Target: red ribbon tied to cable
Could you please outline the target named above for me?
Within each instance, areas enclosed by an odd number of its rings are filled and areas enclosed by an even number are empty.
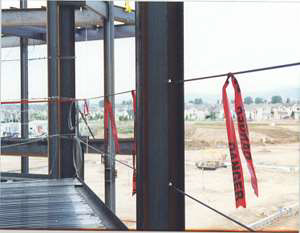
[[[223,90],[222,96],[223,100],[224,111],[226,122],[227,134],[232,166],[232,170],[234,187],[236,204],[236,208],[240,207],[238,206],[246,207],[246,202],[244,184],[244,179],[242,166],[238,148],[234,125],[230,110],[230,107],[226,91],[226,89],[229,84],[230,77],[234,88],[235,96],[235,110],[237,118],[238,128],[239,135],[243,154],[246,160],[248,168],[251,178],[251,184],[255,194],[258,196],[258,189],[257,180],[253,163],[251,153],[250,145],[249,134],[245,112],[242,97],[240,88],[238,83],[236,79],[232,73],[229,73],[222,90]]]
[[[104,123],[105,135],[104,139],[105,141],[105,145],[107,145],[108,137],[108,118],[110,118],[112,130],[112,134],[114,139],[115,147],[115,149],[116,153],[120,153],[120,146],[118,140],[117,128],[116,127],[115,118],[112,109],[112,105],[110,101],[109,100],[105,100],[104,107]]]
[[[136,123],[135,119],[136,111],[136,92],[137,91],[133,90],[131,92],[133,100],[133,105],[134,123],[134,140],[132,149],[133,167],[133,181],[132,194],[133,196],[136,192],[136,162],[135,164],[136,156]]]
[[[83,107],[84,113],[85,116],[89,115],[89,111],[90,113],[89,108],[89,107],[87,99],[84,99],[84,103]]]

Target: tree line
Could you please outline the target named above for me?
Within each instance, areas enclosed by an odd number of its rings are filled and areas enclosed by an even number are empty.
[[[244,103],[248,105],[255,103],[256,104],[269,103],[274,104],[281,103],[285,103],[290,104],[292,99],[288,98],[284,101],[282,97],[279,95],[275,95],[273,96],[272,96],[270,101],[267,100],[267,99],[260,97],[255,97],[253,100],[253,97],[249,96],[245,97],[244,99]],[[197,105],[201,105],[205,103],[204,102],[202,99],[203,98],[195,98],[194,100],[190,100],[189,103]],[[218,99],[217,104],[221,103],[220,102]],[[235,101],[231,100],[231,104],[232,103]],[[296,102],[299,103],[299,101]]]
[[[256,97],[253,101],[253,98],[250,96],[245,97],[244,99],[244,103],[248,105],[255,103],[256,104],[268,103],[275,104],[280,103],[284,103],[283,99],[280,95],[276,95],[271,97],[271,101],[269,102],[265,99],[260,97]],[[291,102],[290,98],[287,98],[286,101],[286,103],[290,103]]]

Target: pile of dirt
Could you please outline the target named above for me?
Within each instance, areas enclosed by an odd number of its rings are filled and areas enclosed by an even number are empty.
[[[227,146],[227,132],[226,127],[224,123],[218,123],[214,124],[208,123],[196,123],[191,122],[187,123],[186,122],[185,133],[186,148],[190,150],[196,149],[215,148],[221,148]],[[300,135],[298,131],[290,128],[284,127],[280,125],[261,124],[253,123],[248,126],[249,127],[250,141],[252,145],[280,144],[296,143],[300,141]],[[236,127],[236,134],[238,136],[237,125]],[[237,139],[239,143],[239,137],[237,136]]]

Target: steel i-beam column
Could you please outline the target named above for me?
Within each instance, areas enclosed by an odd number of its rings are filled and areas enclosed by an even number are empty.
[[[58,81],[58,61],[56,58],[58,57],[58,39],[58,2],[49,0],[51,1],[47,1],[47,36],[48,62],[48,97],[58,96],[58,89],[57,85]],[[59,165],[59,148],[60,146],[58,137],[48,137],[48,161],[49,175],[54,178],[58,178],[60,174],[58,169]],[[54,102],[49,102],[48,107],[48,135],[58,135],[59,131],[58,108],[60,107]],[[50,57],[55,58],[55,59],[50,59]]]
[[[48,135],[58,135],[75,134],[75,129],[71,130],[68,126],[69,110],[71,105],[71,101],[60,101],[69,98],[75,98],[75,44],[74,25],[75,27],[74,7],[62,5],[57,1],[49,1],[47,3],[48,31],[48,97],[57,100],[49,102],[48,109]],[[48,154],[49,152],[49,173],[54,178],[61,178],[74,177],[75,171],[73,164],[73,140],[69,137],[51,136],[49,139]],[[71,121],[74,126],[75,120],[75,112],[73,108],[71,116],[72,117]]]
[[[137,104],[137,230],[178,230],[183,231],[185,227],[185,207],[184,196],[177,193],[173,188],[169,186],[169,182],[184,191],[184,91],[183,84],[175,82],[183,80],[183,2],[137,2],[136,7],[136,38]]]
[[[21,99],[28,99],[28,39],[26,38],[20,38],[20,59],[21,81]],[[28,104],[26,103],[22,103],[21,106],[21,138],[23,139],[27,139],[29,135],[29,124],[28,126],[29,120],[28,122],[29,116],[29,112]],[[29,158],[27,157],[21,157],[21,173],[26,174],[29,172]],[[20,8],[27,8],[27,0],[20,0]]]
[[[114,13],[113,9],[114,5],[112,1],[108,1],[107,4],[107,17],[104,23],[104,89],[105,101],[109,100],[112,104],[113,113],[115,109],[114,96],[111,94],[114,94]],[[105,203],[115,214],[115,161],[111,158],[115,158],[115,150],[113,138],[112,134],[112,130],[110,121],[108,121],[108,135],[104,135],[105,138],[107,136],[106,154],[105,159]]]

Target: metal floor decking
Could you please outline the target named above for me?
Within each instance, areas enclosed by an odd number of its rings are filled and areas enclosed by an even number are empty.
[[[87,186],[76,179],[47,179],[43,180],[20,181],[8,183],[1,182],[0,191],[0,228],[23,228],[31,229],[35,228],[44,229],[116,229],[121,230],[126,228],[116,216],[115,217],[102,202],[101,200],[96,197]]]

